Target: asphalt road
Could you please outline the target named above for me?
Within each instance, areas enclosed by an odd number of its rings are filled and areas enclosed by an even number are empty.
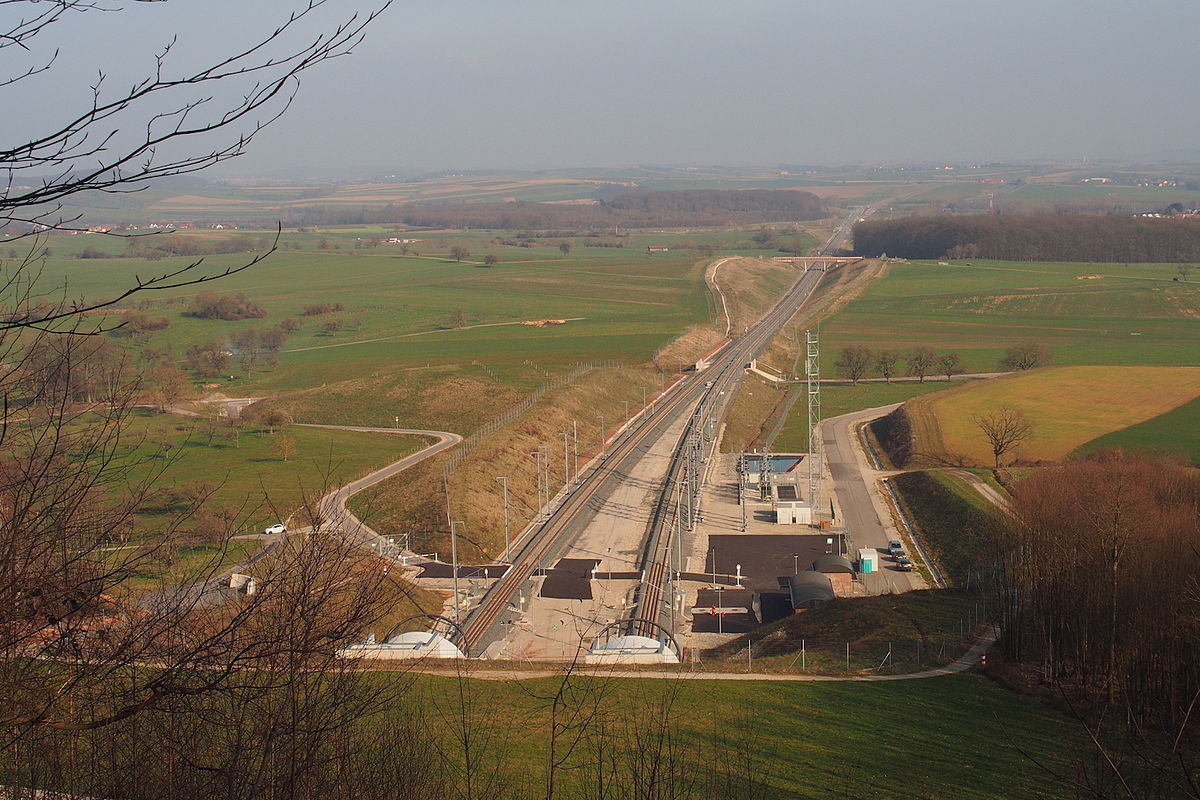
[[[364,541],[372,541],[379,538],[378,534],[355,516],[345,506],[351,496],[461,442],[463,437],[454,433],[442,431],[378,427],[301,424],[302,428],[307,427],[398,435],[417,435],[435,438],[435,443],[335,490],[321,499],[318,507],[324,519],[335,521],[344,532],[352,534]]]
[[[899,404],[893,404],[855,412],[826,420],[821,423],[821,431],[827,464],[833,481],[843,525],[850,533],[854,548],[876,547],[886,549],[888,540],[895,537],[882,523],[867,481],[875,482],[874,474],[866,472],[857,455],[856,431],[862,423],[888,413]]]

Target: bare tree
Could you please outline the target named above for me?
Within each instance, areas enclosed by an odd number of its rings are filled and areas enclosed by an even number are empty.
[[[286,433],[282,433],[276,437],[274,442],[276,450],[280,455],[282,461],[287,462],[298,452],[298,445],[293,435]]]
[[[464,259],[470,257],[470,253],[468,249],[461,245],[455,245],[450,248],[449,255],[455,262],[460,262]]]
[[[872,362],[872,351],[864,346],[842,348],[839,358],[835,363],[839,370],[839,374],[851,380],[854,385],[864,377]]]
[[[947,381],[951,380],[954,375],[961,374],[963,371],[960,355],[956,352],[950,352],[938,356],[937,361],[937,366],[940,372],[946,375]]]
[[[1000,468],[1002,458],[1032,436],[1033,426],[1020,409],[1007,406],[1002,406],[988,413],[972,415],[971,420],[980,430],[992,449],[996,468]]]
[[[1026,340],[1006,348],[1005,353],[1000,362],[1001,366],[1010,370],[1027,370],[1050,363],[1050,352],[1042,343]]]
[[[876,369],[882,377],[884,377],[887,383],[891,383],[891,378],[896,374],[895,369],[900,356],[895,352],[888,350],[882,350],[877,353],[875,361]]]
[[[925,347],[917,347],[906,356],[906,362],[908,369],[908,375],[919,377],[919,382],[923,383],[926,375],[932,371],[935,365],[937,356],[932,349]]]
[[[374,701],[375,690],[336,659],[336,647],[357,637],[379,614],[383,575],[353,542],[333,534],[289,540],[255,566],[259,592],[230,599],[223,578],[230,537],[251,512],[211,514],[209,488],[177,512],[145,513],[179,448],[165,458],[145,457],[127,432],[142,387],[126,373],[99,374],[94,334],[107,328],[101,317],[84,317],[141,292],[199,284],[248,268],[266,255],[232,266],[204,270],[201,260],[135,281],[108,297],[70,299],[64,289],[38,285],[38,259],[47,256],[35,233],[79,226],[64,205],[82,192],[133,192],[161,178],[193,172],[241,154],[257,134],[285,111],[305,70],[351,51],[378,11],[352,16],[323,32],[306,31],[332,3],[305,2],[257,42],[192,69],[176,68],[173,40],[152,56],[146,76],[116,88],[101,74],[90,87],[89,102],[23,141],[0,145],[0,166],[8,175],[0,199],[0,229],[12,240],[33,236],[0,277],[0,567],[5,577],[0,588],[0,736],[15,793],[49,773],[61,785],[98,787],[83,794],[128,797],[117,769],[71,762],[77,744],[125,743],[134,757],[127,775],[139,775],[147,752],[165,752],[193,776],[225,776],[239,789],[228,796],[295,796],[348,725]],[[0,77],[0,89],[53,74],[58,50],[48,42],[66,15],[116,13],[120,2],[0,0],[10,21],[0,25],[0,49],[29,62]],[[182,535],[210,537],[210,559],[180,564]],[[177,371],[154,390],[161,405],[169,403]],[[262,749],[236,747],[249,731],[264,732]],[[209,759],[215,741],[227,746],[231,760]],[[193,784],[162,791],[159,796],[188,796]],[[147,592],[150,575],[162,585]]]
[[[238,331],[233,335],[231,343],[237,350],[239,361],[246,373],[247,378],[251,377],[252,371],[261,356],[263,348],[259,331],[251,329],[243,329]]]
[[[1181,263],[1177,265],[1177,271],[1180,276],[1180,279],[1186,281],[1193,268],[1193,265],[1185,263]]]
[[[25,132],[24,139],[0,145],[0,170],[7,174],[7,189],[0,197],[0,228],[13,240],[45,230],[78,230],[81,217],[66,212],[65,202],[87,192],[123,193],[139,190],[162,178],[192,173],[242,155],[260,132],[287,111],[304,72],[326,61],[350,53],[361,40],[367,26],[391,1],[385,0],[368,13],[353,13],[319,31],[325,0],[307,0],[255,43],[215,56],[208,64],[189,69],[178,64],[173,52],[178,39],[167,36],[142,77],[116,87],[102,72],[91,78],[88,101],[82,107],[68,110],[59,120]],[[0,26],[0,48],[19,60],[7,75],[0,75],[0,89],[28,83],[31,88],[63,81],[57,56],[71,44],[52,41],[60,23],[70,15],[119,13],[122,5],[75,0],[40,3],[35,0],[3,0],[8,22]],[[0,330],[23,327],[51,328],[60,324],[80,332],[80,313],[111,307],[136,293],[204,283],[248,268],[268,255],[262,252],[244,263],[204,270],[199,260],[154,276],[140,277],[114,296],[45,303],[32,302],[8,311],[0,321]],[[28,295],[34,301],[54,295],[26,292],[33,283],[33,266],[44,249],[33,241],[18,269],[1,282],[6,297]]]

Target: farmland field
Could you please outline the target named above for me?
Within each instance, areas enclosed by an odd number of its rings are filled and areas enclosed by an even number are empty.
[[[1175,187],[1127,186],[1099,183],[1073,184],[1030,183],[1015,190],[1006,196],[1006,202],[1036,201],[1104,207],[1109,206],[1124,209],[1134,207],[1150,209],[1162,209],[1175,201],[1191,208],[1197,201],[1197,192]]]
[[[995,370],[1007,346],[1029,339],[1049,347],[1055,364],[1200,365],[1200,282],[1175,282],[1175,264],[1100,264],[975,261],[943,266],[935,262],[893,262],[887,274],[822,326],[823,346],[828,355],[853,344],[904,351],[920,346],[959,352],[969,373]]]
[[[1082,445],[1080,451],[1116,448],[1182,456],[1194,464],[1200,464],[1200,396],[1159,416],[1123,429],[1106,434]]]
[[[420,257],[381,250],[279,252],[261,264],[213,285],[220,294],[243,293],[266,310],[265,319],[234,322],[190,318],[184,315],[196,288],[153,294],[147,314],[167,317],[170,327],[153,335],[150,346],[172,348],[178,356],[190,346],[246,328],[264,328],[290,317],[301,324],[282,349],[278,367],[248,377],[234,369],[236,391],[297,389],[376,373],[437,365],[536,366],[516,372],[556,371],[576,362],[612,358],[644,363],[667,340],[710,316],[710,302],[701,277],[704,261],[691,254],[647,255],[615,248],[566,257],[556,248],[514,248],[521,261],[502,260],[490,269],[469,261],[455,262],[443,253]],[[47,286],[64,280],[72,296],[98,297],[127,285],[135,274],[166,271],[182,261],[117,258],[82,260],[53,258],[44,272]],[[245,255],[220,255],[207,258],[206,267],[213,271],[243,263]],[[566,325],[531,329],[517,323],[543,319],[567,319]],[[317,302],[341,309],[307,317],[304,308]],[[532,373],[516,376],[516,384],[525,390],[538,382]]]
[[[1159,416],[1200,396],[1200,367],[1056,367],[1018,373],[987,381],[976,382],[936,395],[918,398],[907,405],[916,438],[914,451],[931,457],[963,455],[975,463],[991,465],[992,452],[972,418],[1004,406],[1020,409],[1033,424],[1033,435],[1012,456],[1026,461],[1062,459],[1080,446],[1100,436]]]

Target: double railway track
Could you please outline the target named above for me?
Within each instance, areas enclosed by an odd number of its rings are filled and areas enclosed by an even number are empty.
[[[743,366],[758,355],[792,316],[803,306],[824,273],[824,269],[809,269],[772,309],[742,337],[728,345],[705,374],[707,378],[706,390],[675,448],[665,487],[648,529],[639,566],[645,578],[638,587],[633,610],[627,621],[626,630],[630,633],[656,639],[660,630],[673,628],[667,617],[673,613],[676,592],[671,591],[664,605],[664,596],[679,570],[671,568],[671,551],[684,519],[694,528],[697,495],[702,487],[702,476],[693,476],[690,481],[685,473],[691,463],[693,470],[700,459],[689,457],[688,449],[708,447],[715,421],[722,418],[735,389],[744,377]],[[668,508],[672,495],[676,498],[674,508]]]
[[[550,513],[547,519],[533,529],[519,548],[511,566],[499,580],[490,587],[477,607],[470,613],[462,627],[464,644],[468,653],[476,653],[485,642],[489,633],[505,613],[520,588],[533,574],[545,558],[558,546],[576,518],[601,491],[609,479],[617,477],[623,466],[645,444],[661,433],[687,404],[694,401],[693,376],[685,378],[660,399],[609,445],[611,449],[596,461],[573,490],[567,493],[561,505]]]
[[[636,591],[633,607],[624,627],[630,632],[656,638],[673,603],[663,604],[664,590],[673,573],[670,568],[671,531],[681,510],[678,501],[672,511],[671,496],[683,483],[686,448],[705,441],[705,428],[711,436],[712,423],[723,415],[748,361],[757,355],[806,301],[825,272],[820,269],[808,269],[768,313],[737,339],[729,343],[712,358],[712,365],[706,371],[684,377],[610,444],[612,449],[598,460],[541,524],[530,529],[506,573],[492,585],[462,625],[462,648],[469,654],[479,654],[495,636],[499,621],[516,610],[511,601],[546,558],[570,542],[575,521],[611,480],[618,480],[649,442],[662,435],[685,412],[690,420],[676,445],[664,488],[651,516],[639,554],[644,577]],[[690,491],[699,492],[701,477],[693,474]]]

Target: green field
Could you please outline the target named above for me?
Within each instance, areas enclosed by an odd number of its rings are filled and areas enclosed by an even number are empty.
[[[976,261],[942,267],[936,262],[894,263],[887,274],[821,326],[825,359],[831,362],[841,348],[856,345],[904,351],[920,346],[960,353],[967,371],[995,371],[1006,346],[1029,339],[1048,346],[1055,364],[1200,365],[1200,319],[1194,315],[1200,304],[1200,282],[1176,282],[1174,264],[1097,264]]]
[[[1079,452],[1115,448],[1181,456],[1187,459],[1193,464],[1200,464],[1200,396],[1193,400],[1163,414],[1138,424],[1101,436],[1081,446]]]
[[[821,386],[821,404],[822,418],[827,419],[856,411],[905,401],[913,397],[962,385],[963,381],[957,380],[948,382],[943,378],[928,378],[926,382],[906,381],[891,383],[867,382],[856,385],[841,384],[825,385]],[[808,435],[807,409],[805,399],[802,395],[794,405],[790,414],[776,441],[773,449],[782,452],[803,452],[807,450]]]
[[[944,393],[919,398],[905,405],[913,427],[914,449],[932,463],[973,463],[986,466],[995,463],[991,448],[975,419],[1003,407],[1018,409],[1033,425],[1032,435],[1004,458],[1030,462],[1062,459],[1091,439],[1161,415],[1200,395],[1200,370],[1193,367],[1059,366],[1012,373],[990,380],[977,381]]]
[[[547,247],[545,253],[520,253],[521,261],[503,261],[491,269],[437,257],[337,252],[280,252],[250,270],[221,280],[213,288],[221,294],[243,293],[267,310],[267,318],[232,322],[184,317],[196,288],[150,295],[149,315],[167,317],[170,327],[153,335],[149,347],[171,347],[178,358],[191,345],[229,336],[240,329],[264,329],[290,316],[303,326],[286,342],[276,368],[247,377],[236,367],[234,384],[221,387],[227,393],[305,388],[378,373],[436,365],[511,370],[514,384],[525,391],[571,363],[601,359],[646,362],[656,349],[689,326],[708,319],[710,305],[701,277],[704,261],[692,253],[649,256],[621,250],[567,257]],[[112,293],[138,276],[179,266],[177,258],[150,263],[142,259],[52,260],[46,265],[44,285],[66,282],[71,296],[97,297]],[[245,256],[209,256],[204,265],[211,271],[242,263]],[[342,305],[344,310],[312,317],[301,316],[306,306],[316,302]],[[572,319],[564,326],[536,329],[514,323],[545,319]],[[341,323],[337,331],[326,331],[328,322]]]
[[[645,778],[654,770],[678,770],[672,785],[683,796],[787,798],[879,798],[900,799],[1073,797],[1067,781],[1087,750],[1082,729],[1057,712],[1009,692],[975,673],[925,680],[878,683],[793,683],[574,679],[563,710],[598,704],[601,712],[590,719],[597,736],[585,735],[559,775],[562,797],[582,797],[595,782],[596,747],[628,742],[630,749],[606,750],[624,769],[608,780],[610,790],[628,784],[630,770]],[[545,699],[556,694],[558,680],[512,682],[472,681],[467,684],[468,702],[473,702],[480,764],[496,758],[511,783],[499,792],[506,797],[544,796],[549,708]],[[449,732],[457,706],[457,685],[452,679],[422,678],[412,688],[428,722]],[[635,751],[652,744],[660,722],[673,744],[669,761],[653,762]],[[684,787],[714,780],[726,790],[692,795]],[[1060,777],[1051,777],[1030,759],[1032,755]],[[623,760],[639,757],[640,767]]]
[[[176,491],[190,487],[208,486],[211,496],[205,505],[210,511],[222,507],[236,510],[242,524],[237,533],[258,533],[265,525],[288,518],[306,497],[314,500],[337,487],[426,446],[429,441],[421,437],[378,434],[290,426],[273,434],[248,424],[237,429],[190,418],[156,414],[140,408],[122,430],[123,463],[131,465],[124,475],[132,485],[157,474],[157,486]],[[284,461],[279,445],[284,436],[293,440],[294,452]],[[169,514],[183,510],[172,505],[161,512]],[[158,515],[151,509],[148,522]]]
[[[1099,208],[1108,206],[1124,210],[1132,208],[1160,210],[1177,201],[1189,209],[1200,201],[1200,193],[1176,187],[1148,187],[1093,183],[1054,184],[1050,183],[1029,183],[1004,196],[1006,204],[1030,201],[1093,206]]]
[[[230,395],[269,395],[315,389],[290,405],[302,421],[392,425],[398,415],[403,426],[449,428],[466,433],[552,377],[584,362],[647,363],[658,349],[689,328],[708,321],[716,311],[701,276],[709,259],[694,248],[703,246],[741,255],[778,255],[751,242],[753,231],[721,230],[643,232],[602,237],[623,247],[591,247],[591,237],[531,238],[532,247],[510,246],[518,234],[501,231],[423,231],[401,235],[423,240],[403,247],[385,242],[401,232],[388,226],[285,230],[279,251],[251,268],[207,285],[143,293],[89,322],[113,324],[131,307],[170,324],[144,341],[121,340],[134,351],[168,349],[180,364],[188,347],[228,339],[244,330],[265,330],[288,318],[300,325],[281,348],[276,366],[259,365],[248,374],[234,357],[222,377],[196,378],[196,386]],[[41,288],[52,295],[62,285],[68,297],[96,298],[114,295],[140,278],[166,273],[188,263],[184,258],[145,259],[121,256],[129,242],[119,237],[55,235],[44,240],[51,253],[43,271]],[[266,318],[228,321],[191,318],[186,312],[196,293],[205,288],[224,296],[241,293],[266,310]],[[172,235],[207,247],[226,240],[270,241],[271,232],[243,230],[193,230]],[[251,254],[207,255],[201,269],[209,274],[239,267]],[[110,253],[112,258],[72,258],[86,247]],[[537,328],[520,322],[565,319],[566,324]],[[305,317],[305,308],[320,302],[334,310]],[[471,252],[459,262],[449,256],[454,246]],[[649,245],[668,245],[668,253],[648,254]],[[470,390],[453,394],[454,383],[470,383]],[[496,256],[496,265],[483,266],[484,255]],[[558,247],[565,241],[574,245],[566,255]],[[475,394],[485,398],[482,403],[465,403]]]

